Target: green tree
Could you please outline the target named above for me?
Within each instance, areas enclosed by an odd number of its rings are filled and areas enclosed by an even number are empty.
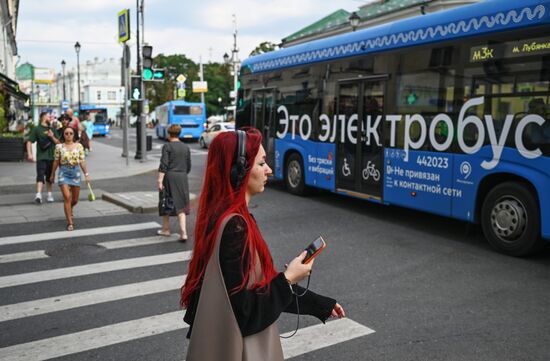
[[[146,82],[146,88],[145,93],[149,103],[150,111],[154,111],[154,108],[166,102],[174,99],[174,90],[177,84],[176,77],[180,74],[184,74],[187,78],[185,82],[186,88],[186,95],[185,100],[191,102],[200,102],[200,93],[192,93],[192,81],[200,81],[199,72],[199,64],[197,64],[182,54],[167,55],[159,54],[154,59],[155,68],[164,68],[166,71],[166,79],[162,82]],[[228,65],[217,63],[203,64],[204,80],[208,82],[208,91],[205,95],[205,99],[207,116],[223,113],[223,106],[227,104],[232,81]],[[221,98],[221,103],[217,100]]]
[[[267,41],[261,43],[251,52],[249,56],[252,56],[261,54],[277,50],[280,47],[274,43]]]

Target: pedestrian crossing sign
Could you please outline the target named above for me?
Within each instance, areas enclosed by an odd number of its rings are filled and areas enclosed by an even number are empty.
[[[129,9],[125,9],[118,13],[118,41],[121,42],[125,42],[130,39],[130,11]]]

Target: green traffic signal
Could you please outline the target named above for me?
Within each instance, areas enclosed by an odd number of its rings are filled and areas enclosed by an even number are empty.
[[[144,80],[149,80],[153,78],[153,71],[149,68],[144,68],[143,71],[142,76]]]

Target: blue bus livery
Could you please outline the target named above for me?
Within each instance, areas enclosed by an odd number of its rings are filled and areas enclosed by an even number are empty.
[[[543,245],[542,239],[550,239],[550,30],[550,0],[488,0],[479,3],[399,21],[290,47],[250,58],[242,63],[237,116],[237,126],[252,125],[261,130],[269,164],[273,166],[275,178],[284,180],[289,191],[300,195],[307,186],[326,189],[337,193],[384,204],[403,206],[480,224],[489,243],[503,253],[520,256],[535,252]]]
[[[206,112],[204,103],[192,103],[184,101],[180,101],[176,100],[167,102],[155,108],[156,118],[158,123],[156,127],[156,134],[159,139],[168,139],[167,128],[173,124],[179,124],[182,128],[180,135],[180,138],[198,140],[205,128],[206,120]]]
[[[80,108],[81,115],[90,114],[90,118],[94,124],[94,128],[93,135],[98,135],[105,136],[109,133],[110,129],[110,125],[108,119],[107,113],[107,109],[102,107],[98,107],[91,105],[82,105]],[[82,116],[81,120],[85,119]]]

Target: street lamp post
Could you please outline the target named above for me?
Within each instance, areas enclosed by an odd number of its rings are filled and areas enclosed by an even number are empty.
[[[78,40],[74,46],[76,52],[77,58],[77,76],[78,88],[77,86],[78,92],[78,113],[80,117],[81,102],[80,83],[80,75],[79,58],[79,54],[81,47]]]
[[[66,95],[65,78],[65,68],[66,64],[65,60],[62,60],[61,64],[62,66],[63,86],[63,97],[62,101],[65,101],[66,99]]]
[[[234,79],[233,93],[235,101],[233,111],[233,119],[236,120],[236,112],[237,102],[238,88],[237,90],[238,78],[239,64],[240,62],[238,58],[237,37],[237,31],[236,18],[233,13],[234,32],[233,34],[234,40],[231,58],[230,60],[229,56],[226,52],[223,57],[226,64],[231,60],[233,71],[233,81]]]
[[[352,31],[355,31],[358,26],[360,21],[360,17],[358,16],[356,12],[352,12],[348,19],[352,28]]]

